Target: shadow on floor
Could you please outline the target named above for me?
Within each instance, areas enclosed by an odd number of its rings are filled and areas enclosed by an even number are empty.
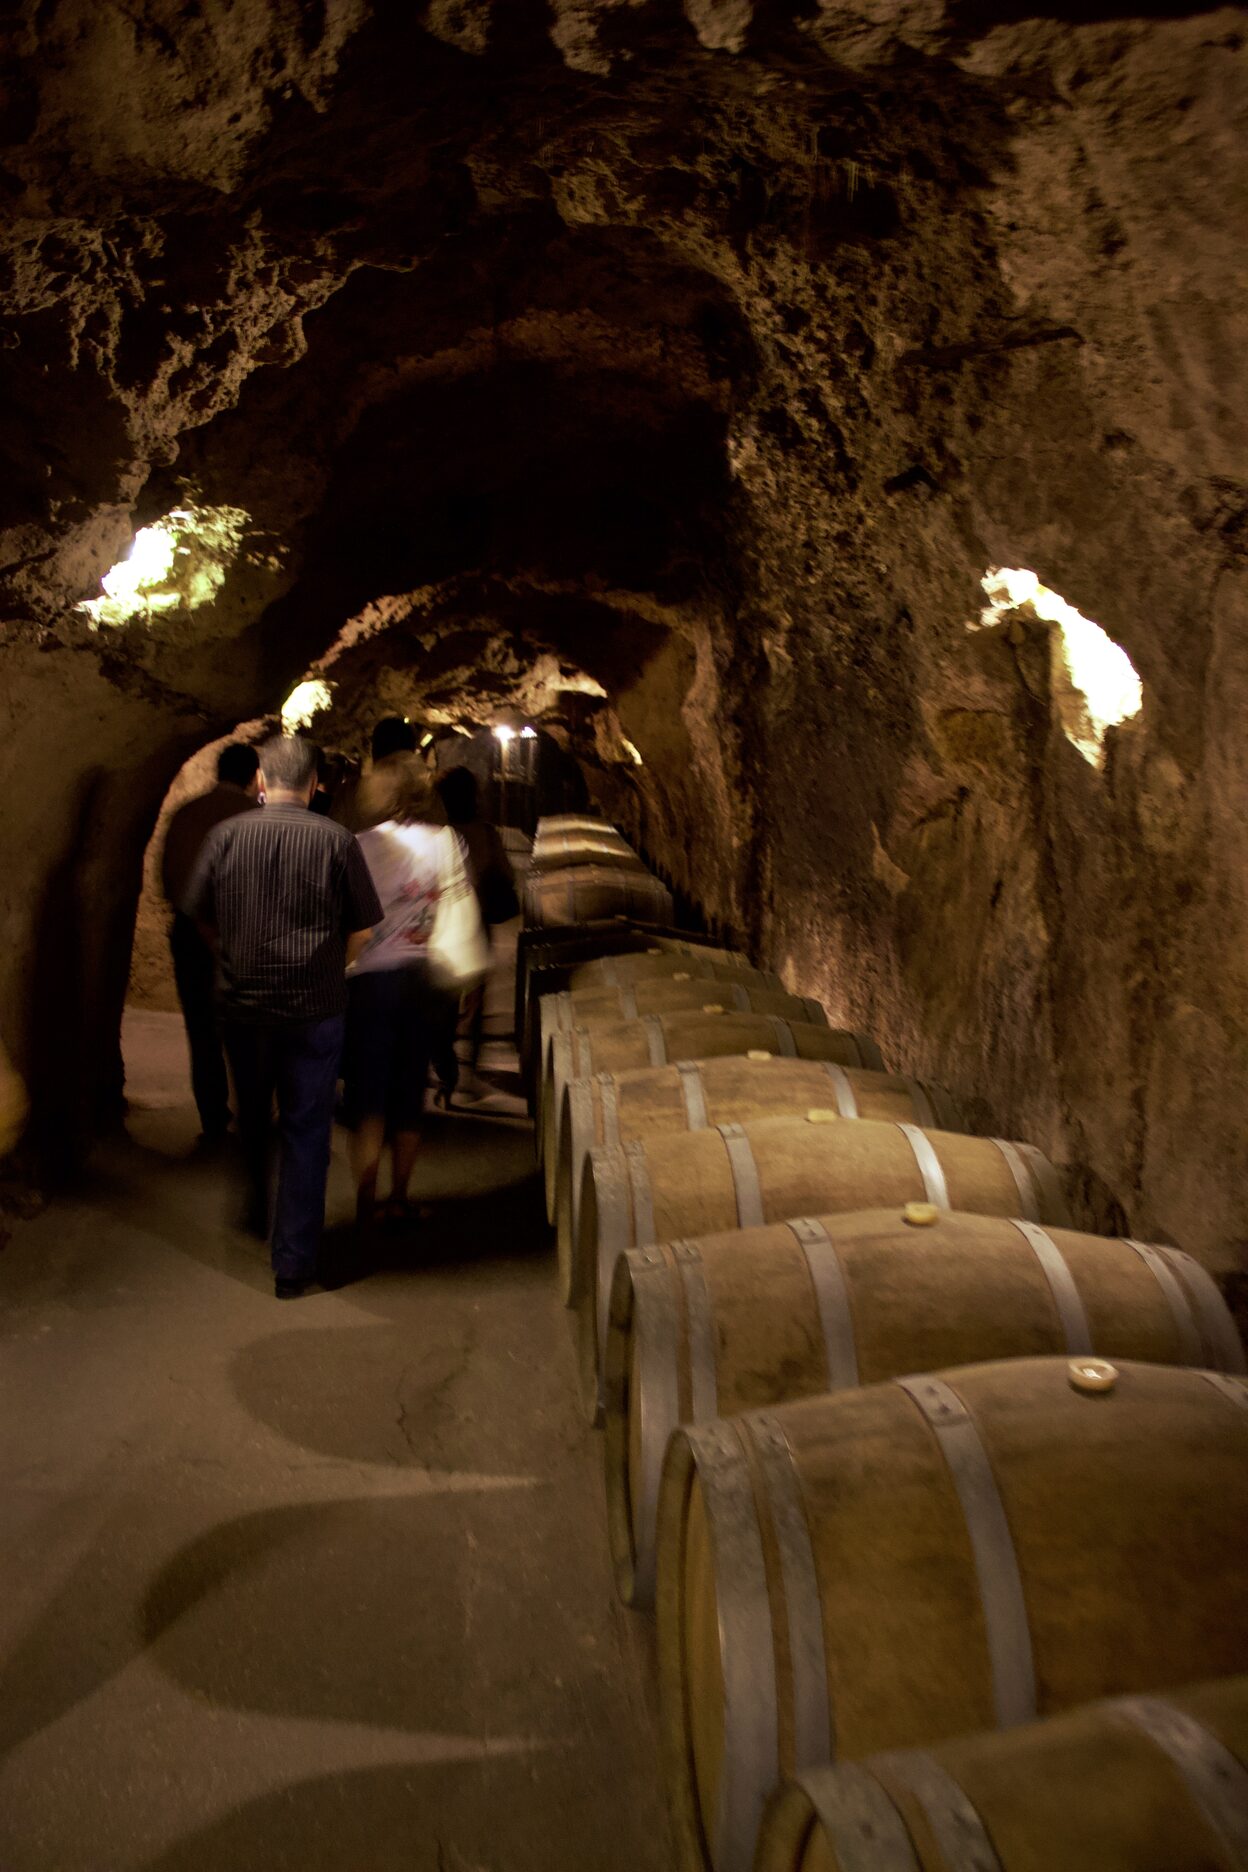
[[[538,1759],[495,1754],[467,1762],[446,1759],[341,1773],[300,1781],[251,1801],[145,1863],[140,1872],[316,1872],[592,1872],[637,1872],[636,1844],[604,1827],[601,1792],[590,1785],[567,1785],[553,1801]]]

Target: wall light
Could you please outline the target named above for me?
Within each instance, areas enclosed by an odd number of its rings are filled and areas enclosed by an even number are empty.
[[[980,581],[990,604],[980,613],[979,628],[997,625],[1012,612],[1026,608],[1038,619],[1055,625],[1053,680],[1054,703],[1066,736],[1090,765],[1101,766],[1107,729],[1139,714],[1143,703],[1142,683],[1126,652],[1097,624],[1084,616],[1057,593],[1042,585],[1036,574],[1027,568],[994,568]]]
[[[322,678],[309,678],[296,685],[282,706],[281,717],[284,733],[295,733],[301,728],[309,726],[314,716],[328,708],[333,700],[331,686]]]
[[[538,732],[532,725],[527,725],[520,731],[522,739],[534,739],[538,738]]]
[[[516,730],[508,724],[496,724],[493,729],[493,733],[501,743],[506,744],[515,738]]]
[[[422,751],[430,746],[435,738],[431,732],[424,735],[419,744]]]
[[[250,519],[245,510],[226,506],[203,507],[191,502],[136,532],[127,557],[110,568],[101,581],[103,596],[77,605],[95,631],[103,625],[118,627],[141,615],[150,623],[154,614],[183,608],[194,609],[213,600],[223,584],[229,567],[238,554]]]

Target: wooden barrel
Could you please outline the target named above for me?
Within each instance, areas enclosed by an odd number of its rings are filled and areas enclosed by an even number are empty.
[[[1248,1671],[1248,1383],[1240,1377],[1140,1363],[1114,1365],[1052,1357],[980,1364],[817,1397],[677,1431],[670,1441],[660,1495],[657,1611],[662,1749],[681,1867],[749,1872],[764,1805],[773,1789],[798,1769],[1032,1721],[1107,1694],[1165,1690],[1197,1678]],[[1084,1390],[1101,1372],[1116,1374],[1110,1390]]]
[[[613,843],[588,834],[562,835],[560,841],[536,845],[529,861],[530,874],[545,874],[588,865],[603,868],[645,872],[647,868],[637,854],[621,842]]]
[[[534,840],[520,828],[509,826],[498,827],[501,842],[514,869],[523,869],[528,863],[532,852]]]
[[[573,965],[599,957],[641,952],[680,955],[706,955],[726,960],[737,952],[724,949],[707,936],[654,925],[637,925],[621,917],[592,924],[553,929],[532,928],[519,931],[516,956],[515,1033],[522,1039],[522,1058],[527,1062],[532,1026],[531,1003],[543,993],[568,989]]]
[[[753,1872],[857,1872],[866,1865],[884,1872],[977,1872],[1237,1872],[1248,1866],[1248,1677],[1240,1676],[1189,1689],[1100,1701],[1038,1723],[966,1737],[924,1750],[899,1750],[842,1766],[811,1769],[786,1785],[767,1807]]]
[[[615,833],[617,837],[622,837],[617,828],[603,817],[590,813],[570,813],[539,817],[535,835],[539,839],[571,832]]]
[[[564,1090],[557,1108],[542,1110],[540,1129],[546,1133],[544,1161],[549,1217],[558,1226],[560,1261],[572,1266],[583,1164],[590,1148],[623,1144],[671,1132],[782,1115],[801,1115],[813,1108],[827,1107],[843,1117],[901,1121],[950,1132],[965,1128],[951,1098],[940,1088],[906,1076],[846,1067],[834,1060],[790,1060],[766,1054],[753,1058],[748,1055],[686,1060],[676,1065],[575,1079]]]
[[[876,1044],[869,1036],[766,1014],[707,1014],[701,1011],[646,1016],[639,1020],[580,1027],[553,1035],[537,1107],[542,1115],[536,1129],[541,1159],[562,1121],[563,1091],[571,1081],[601,1073],[734,1055],[765,1054],[791,1059],[828,1060],[847,1066],[884,1070],[884,1063]]]
[[[918,1209],[916,1222],[897,1208],[821,1216],[629,1251],[616,1262],[604,1359],[608,1517],[617,1584],[626,1602],[648,1606],[653,1598],[655,1517],[663,1453],[678,1422],[706,1420],[896,1376],[977,1362],[1063,1352],[1246,1372],[1244,1350],[1229,1311],[1209,1274],[1182,1251],[996,1217]]]
[[[699,1017],[703,1008],[726,1006],[720,984],[733,984],[732,997],[735,1006],[735,983],[785,993],[779,976],[752,966],[746,957],[727,950],[699,949],[695,954],[656,950],[602,958],[558,972],[563,978],[548,987],[540,976],[534,978],[528,1017],[528,1036],[535,1111],[543,1111],[548,1077],[547,1069],[554,1033],[566,1031],[562,1010],[551,1020],[544,1002],[559,995],[559,1010],[566,1009],[571,994],[594,993],[618,996],[617,1011],[622,1019],[633,1020],[644,1017],[636,993],[641,988],[643,1001],[650,1002],[649,987],[659,983],[709,982],[712,999],[697,1001]],[[534,1131],[538,1161],[544,1161],[546,1136],[550,1126],[539,1121]],[[550,1123],[558,1123],[558,1107]]]
[[[826,1013],[819,1001],[787,993],[777,976],[733,959],[722,961],[689,957],[687,967],[664,978],[642,978],[618,987],[590,987],[542,995],[535,1011],[534,1062],[542,1085],[552,1036],[582,1026],[608,1025],[621,1020],[637,1020],[647,1015],[687,1011],[720,1014],[729,1012],[766,1014],[810,1024],[827,1025]]]
[[[707,974],[706,963],[719,964],[711,972],[719,978],[734,971],[782,988],[781,978],[773,972],[763,970],[738,951],[709,947],[694,949],[686,944],[682,954],[673,947],[663,951],[657,945],[643,951],[609,955],[573,963],[568,970],[567,990],[623,990],[638,982]]]
[[[634,849],[617,829],[604,823],[596,826],[550,831],[539,829],[534,841],[534,856],[540,853],[551,855],[581,849],[604,849],[627,852],[634,855]]]
[[[543,926],[582,923],[620,914],[665,923],[672,919],[672,898],[665,886],[648,872],[588,865],[544,874],[529,875],[520,891],[525,924]]]
[[[916,1202],[947,1209],[1020,1218],[1043,1225],[1067,1226],[1070,1220],[1055,1171],[1041,1152],[1024,1143],[926,1130],[907,1122],[844,1121],[822,1106],[801,1117],[780,1117],[659,1136],[616,1148],[591,1149],[583,1170],[576,1247],[582,1385],[586,1408],[596,1417],[601,1407],[601,1367],[615,1259],[628,1248],[802,1216]]]

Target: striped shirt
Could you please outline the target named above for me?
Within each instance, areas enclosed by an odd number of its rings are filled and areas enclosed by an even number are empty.
[[[310,1021],[340,1015],[346,1008],[345,945],[348,934],[375,926],[382,910],[357,841],[344,827],[303,807],[272,803],[262,810],[233,817],[216,826],[205,841],[186,898],[188,912],[216,929],[219,941],[218,999],[226,1017],[262,1021]]]

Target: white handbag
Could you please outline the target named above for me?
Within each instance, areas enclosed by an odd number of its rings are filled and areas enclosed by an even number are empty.
[[[452,829],[446,828],[441,866],[440,891],[427,952],[431,976],[436,986],[450,993],[463,994],[485,978],[489,963],[489,947],[475,891],[469,879],[461,843]]]

